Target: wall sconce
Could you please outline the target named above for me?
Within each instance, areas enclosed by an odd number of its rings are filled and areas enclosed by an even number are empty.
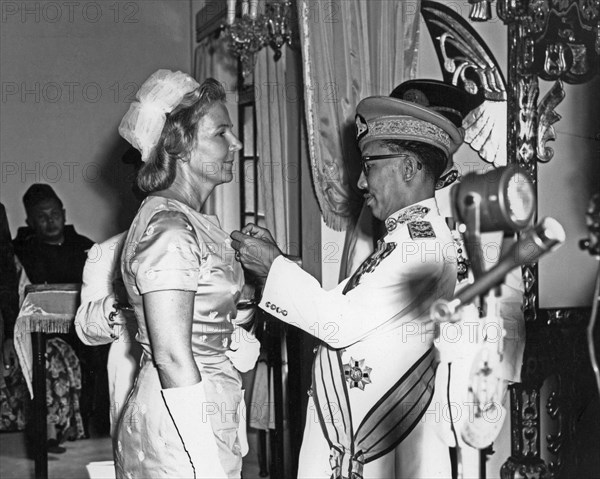
[[[281,56],[281,48],[286,44],[291,45],[292,37],[291,24],[291,0],[273,0],[264,2],[264,13],[259,14],[259,0],[242,0],[241,5],[241,16],[236,18],[236,7],[238,2],[234,0],[227,0],[227,24],[223,26],[223,37],[228,44],[231,51],[240,60],[242,67],[242,74],[245,79],[253,71],[256,60],[256,55],[263,47],[270,46],[275,50],[274,58],[276,62]]]

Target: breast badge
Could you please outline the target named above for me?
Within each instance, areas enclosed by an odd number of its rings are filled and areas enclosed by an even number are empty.
[[[356,361],[351,357],[348,363],[343,365],[344,374],[347,382],[348,382],[350,389],[355,388],[359,388],[360,390],[364,390],[366,384],[371,384],[370,374],[373,369],[365,365],[365,361],[364,359]]]

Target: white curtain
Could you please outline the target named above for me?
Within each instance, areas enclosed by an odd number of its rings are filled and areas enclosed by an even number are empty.
[[[389,95],[393,88],[403,81],[415,77],[417,58],[420,2],[380,0],[336,0],[324,1],[298,0],[298,6],[304,70],[305,104],[311,165],[317,198],[326,224],[337,231],[353,226],[361,204],[352,184],[358,179],[358,153],[354,139],[354,119],[355,107],[362,98],[372,95]]]
[[[289,202],[290,174],[294,174],[290,168],[290,157],[298,153],[289,151],[290,136],[299,134],[300,125],[292,124],[288,121],[290,104],[286,90],[294,82],[293,78],[288,79],[288,70],[293,73],[294,69],[292,65],[294,53],[284,46],[281,58],[276,62],[273,58],[273,51],[269,48],[263,48],[258,54],[257,63],[254,72],[254,83],[256,99],[256,116],[258,136],[257,141],[257,149],[259,160],[260,188],[262,196],[266,226],[270,230],[278,244],[286,253],[294,253],[290,250],[290,213]]]

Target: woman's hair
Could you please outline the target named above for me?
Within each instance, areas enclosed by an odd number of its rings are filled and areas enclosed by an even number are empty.
[[[384,140],[382,143],[388,148],[395,153],[400,153],[404,151],[409,151],[416,155],[422,164],[425,174],[431,178],[435,184],[446,168],[448,160],[447,155],[439,148],[429,144],[416,141],[390,140]]]
[[[218,81],[212,78],[207,78],[198,88],[185,95],[179,104],[170,113],[166,114],[166,121],[159,140],[150,157],[139,170],[137,177],[137,185],[142,192],[149,193],[168,188],[174,181],[176,174],[176,162],[189,154],[194,146],[197,131],[198,123],[212,105],[216,102],[224,102],[226,97],[224,88]]]

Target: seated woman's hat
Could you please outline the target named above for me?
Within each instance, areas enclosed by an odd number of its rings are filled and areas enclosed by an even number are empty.
[[[383,140],[395,140],[414,141],[429,144],[438,148],[444,152],[448,160],[442,176],[448,173],[453,166],[452,157],[464,140],[464,132],[461,126],[462,118],[469,112],[473,102],[468,98],[469,94],[455,86],[433,80],[411,80],[396,87],[390,97],[374,96],[363,99],[357,106],[356,115],[357,141],[360,149],[372,141]]]
[[[182,100],[184,96],[199,87],[198,82],[188,75],[180,71],[174,72],[165,69],[161,69],[152,74],[142,85],[136,94],[135,100],[131,104],[120,124],[119,129],[119,134],[141,153],[143,162],[148,160],[154,148],[158,142],[166,121],[166,115],[171,112]]]

